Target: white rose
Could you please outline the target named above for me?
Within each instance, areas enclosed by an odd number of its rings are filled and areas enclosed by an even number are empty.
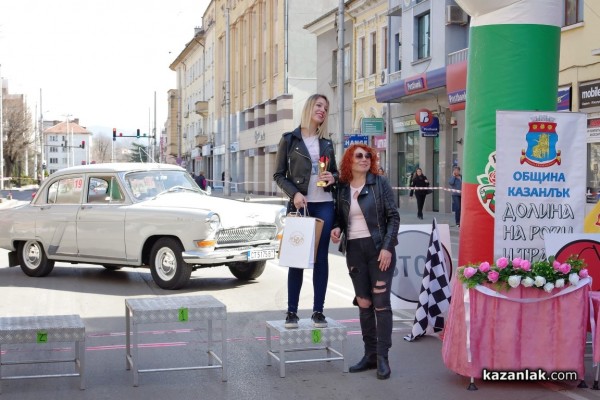
[[[548,292],[549,294],[555,287],[555,285],[553,283],[549,282],[543,286],[544,291]]]
[[[531,277],[527,277],[521,281],[521,284],[525,287],[532,287],[534,283],[534,281]]]
[[[580,279],[577,273],[571,273],[569,276],[569,281],[572,285],[576,285],[578,283]]]
[[[513,275],[508,278],[508,284],[513,288],[515,288],[519,286],[521,281],[521,276],[517,275]]]
[[[562,278],[556,280],[555,285],[556,288],[561,288],[565,286],[565,280]]]
[[[537,287],[541,287],[545,285],[546,284],[546,280],[545,278],[540,276],[536,276],[535,279],[535,286]]]

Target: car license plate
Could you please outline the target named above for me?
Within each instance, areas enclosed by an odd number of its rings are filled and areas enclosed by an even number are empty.
[[[275,251],[272,249],[260,250],[262,249],[255,249],[253,250],[249,250],[248,253],[248,259],[249,261],[254,260],[258,260],[271,259],[275,258]]]

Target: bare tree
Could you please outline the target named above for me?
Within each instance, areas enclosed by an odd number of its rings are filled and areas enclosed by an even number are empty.
[[[111,161],[111,139],[104,136],[98,136],[93,142],[93,152],[92,159],[98,163],[106,163]]]
[[[23,103],[18,104],[8,101],[4,103],[3,115],[4,123],[4,136],[5,140],[3,149],[5,164],[5,171],[8,171],[11,176],[20,176],[20,171],[22,171],[25,158],[27,155],[27,149],[32,145],[33,141],[31,118],[29,110]]]

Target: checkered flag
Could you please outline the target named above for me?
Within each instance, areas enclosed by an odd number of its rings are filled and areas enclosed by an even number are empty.
[[[446,260],[439,235],[436,221],[434,218],[429,244],[424,272],[419,297],[419,304],[417,308],[411,334],[404,337],[405,340],[412,341],[426,334],[428,329],[434,332],[438,332],[442,330],[444,326],[444,319],[443,314],[448,311],[451,298],[451,289],[448,280]]]

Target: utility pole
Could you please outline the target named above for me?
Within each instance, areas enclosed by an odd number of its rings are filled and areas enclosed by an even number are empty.
[[[44,172],[43,168],[44,158],[44,153],[43,130],[43,111],[42,94],[42,90],[40,87],[40,111],[39,124],[38,131],[39,147],[36,151],[36,153],[39,149],[39,160],[37,164],[36,174],[36,178],[39,178],[40,184],[43,179]],[[36,160],[38,160],[38,156],[36,154]]]
[[[152,131],[152,137],[151,141],[152,145],[151,152],[153,162],[156,162],[155,157],[155,149],[157,141],[156,140],[156,91],[154,91],[154,123]]]
[[[344,84],[345,80],[344,73],[344,29],[345,25],[344,20],[344,10],[345,12],[344,0],[339,0],[338,13],[338,26],[337,39],[338,43],[337,66],[337,76],[338,98],[338,139],[336,145],[337,160],[341,160],[344,149]]]
[[[227,0],[225,8],[226,16],[226,44],[225,57],[226,60],[225,65],[225,80],[224,84],[225,88],[225,115],[224,132],[225,138],[224,167],[224,171],[223,194],[226,196],[230,196],[230,120],[230,19],[229,0]]]

